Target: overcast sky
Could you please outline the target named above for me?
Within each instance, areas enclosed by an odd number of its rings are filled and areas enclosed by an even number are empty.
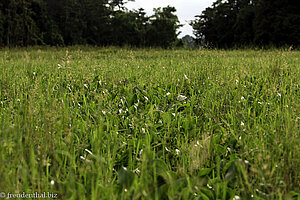
[[[135,0],[135,2],[130,2],[126,4],[126,7],[131,10],[132,9],[144,8],[148,16],[153,14],[153,8],[161,7],[165,7],[169,5],[174,7],[178,10],[177,11],[176,13],[179,19],[181,24],[185,24],[184,25],[180,30],[182,32],[179,37],[182,37],[186,35],[186,34],[193,35],[192,31],[192,27],[188,24],[189,21],[195,19],[195,15],[199,15],[206,8],[212,5],[212,3],[216,0]]]

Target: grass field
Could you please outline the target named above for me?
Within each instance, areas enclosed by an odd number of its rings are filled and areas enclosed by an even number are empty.
[[[282,50],[235,50],[231,51],[215,50],[161,50],[157,49],[133,50],[128,49],[75,47],[65,48],[35,48],[0,50],[0,192],[15,194],[20,193],[49,192],[57,195],[57,199],[228,199],[300,199],[300,51],[289,52]]]

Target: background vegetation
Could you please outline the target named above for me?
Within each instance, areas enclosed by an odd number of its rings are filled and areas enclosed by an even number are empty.
[[[147,16],[143,9],[130,11],[125,8],[127,0],[8,0],[0,0],[0,46],[56,45],[70,45],[85,44],[101,46],[106,46],[110,45],[143,47],[150,46],[171,47],[183,44],[177,38],[180,25],[174,7],[156,8],[152,16]],[[202,12],[191,22],[198,45],[204,45],[210,47],[225,48],[249,46],[273,46],[277,47],[287,45],[297,47],[300,42],[300,0],[294,0],[222,0],[216,0],[211,7]]]
[[[234,199],[299,199],[300,171],[300,84],[299,51],[290,52],[281,50],[264,51],[180,50],[132,50],[109,48],[103,49],[73,47],[69,49],[62,48],[22,49],[0,50],[0,184],[1,192],[19,193],[48,192],[58,193],[59,199]]]
[[[300,1],[296,0],[287,0],[285,1],[279,0],[218,0],[213,3],[212,7],[208,8],[191,23],[195,31],[198,43],[206,43],[210,46],[223,48],[228,47],[259,46],[277,46],[290,45],[299,46],[300,42],[300,15],[299,11],[300,7]]]
[[[1,0],[0,5],[0,46],[13,46],[42,45],[67,45],[86,44],[102,46],[112,45],[149,46],[155,46],[168,47],[176,44],[177,40],[177,30],[179,27],[179,22],[177,16],[173,13],[177,10],[173,7],[157,8],[153,16],[147,16],[143,9],[128,11],[124,6],[125,1],[121,0],[20,0]]]

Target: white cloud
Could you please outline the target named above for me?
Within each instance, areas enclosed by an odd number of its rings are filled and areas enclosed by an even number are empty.
[[[168,5],[175,7],[178,11],[176,13],[180,21],[180,23],[184,25],[180,30],[182,32],[179,36],[183,36],[187,34],[192,35],[192,27],[188,25],[189,21],[195,19],[195,15],[199,15],[206,8],[212,5],[212,3],[216,0],[135,0],[135,2],[130,2],[125,6],[129,9],[133,9],[144,8],[146,12],[149,16],[153,14],[153,8],[169,6]]]

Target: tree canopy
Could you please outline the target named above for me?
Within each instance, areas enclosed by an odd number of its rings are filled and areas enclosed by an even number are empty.
[[[204,43],[216,47],[228,47],[248,45],[269,46],[275,46],[290,45],[299,46],[300,42],[300,11],[300,0],[240,0],[216,0],[212,6],[204,10],[201,15],[196,16],[196,19],[191,22],[198,43]]]
[[[112,45],[149,46],[155,46],[168,47],[173,45],[177,42],[178,28],[180,27],[178,18],[175,14],[176,10],[174,7],[156,8],[153,16],[147,16],[143,9],[128,11],[124,5],[129,1],[121,0],[20,0],[0,0],[0,46],[16,46],[39,45],[69,45],[86,44],[102,46]]]

